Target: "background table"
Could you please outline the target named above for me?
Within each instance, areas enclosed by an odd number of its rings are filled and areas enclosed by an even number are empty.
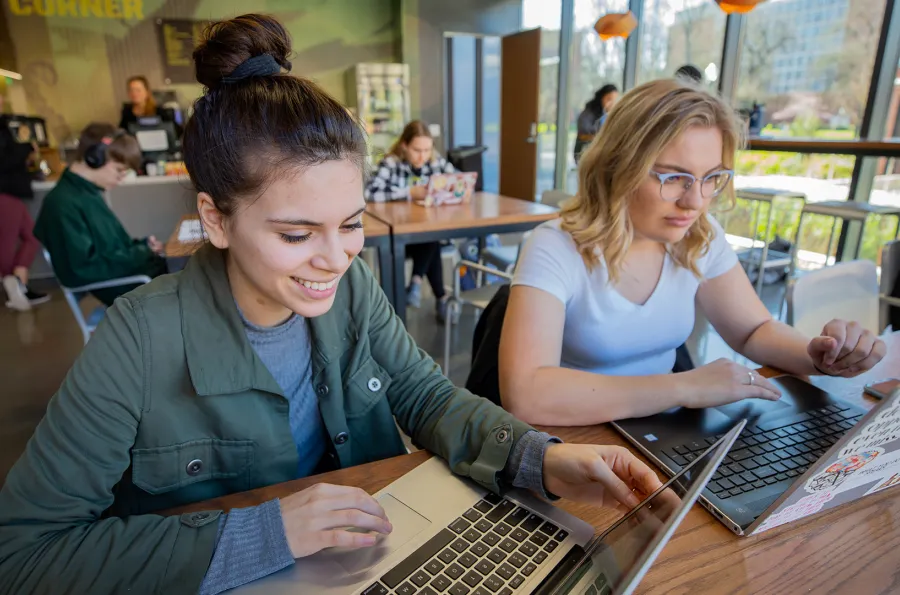
[[[390,226],[392,250],[394,262],[394,281],[395,309],[400,318],[405,321],[406,308],[405,297],[405,250],[407,245],[419,243],[467,237],[478,237],[480,241],[479,247],[483,250],[483,240],[486,235],[496,233],[512,233],[530,230],[545,221],[555,218],[558,214],[558,208],[490,193],[475,193],[469,203],[434,207],[424,207],[409,201],[370,203],[367,207],[367,213]]]
[[[387,296],[389,301],[394,305],[393,265],[391,251],[390,227],[381,221],[364,213],[363,218],[365,241],[365,246],[376,249],[381,287]],[[165,245],[165,252],[168,269],[170,273],[183,269],[191,255],[203,245],[204,241],[184,242],[179,240],[178,236],[182,223],[193,220],[200,220],[197,214],[182,216]]]
[[[900,580],[900,488],[890,489],[837,509],[768,531],[757,536],[738,538],[698,505],[690,511],[638,589],[639,593],[668,594],[793,594],[797,593],[870,595],[898,593]],[[191,511],[251,506],[276,497],[283,497],[320,482],[358,486],[373,494],[425,461],[431,455],[421,452],[271,486],[191,505],[167,512],[173,514]],[[813,383],[835,395],[869,408],[875,402],[862,396],[862,387],[871,380],[900,375],[900,337],[896,334],[887,337],[889,350],[886,359],[867,374],[850,380],[816,377]],[[570,442],[628,445],[607,423],[599,426],[572,428],[542,428]],[[616,511],[561,500],[559,506],[603,530],[620,516]],[[773,376],[776,371],[764,369],[762,373]]]

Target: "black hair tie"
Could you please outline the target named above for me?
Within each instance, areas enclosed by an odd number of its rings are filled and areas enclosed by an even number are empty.
[[[228,75],[221,79],[221,83],[226,84],[230,84],[237,83],[252,77],[261,76],[273,76],[281,73],[282,67],[271,54],[261,54],[247,59],[239,65]]]

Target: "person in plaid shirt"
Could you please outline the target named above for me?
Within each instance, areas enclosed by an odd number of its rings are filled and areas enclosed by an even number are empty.
[[[366,200],[373,202],[420,200],[425,199],[429,177],[437,173],[451,173],[455,171],[452,165],[433,150],[433,139],[425,123],[416,119],[408,124],[369,180],[365,190]],[[444,323],[446,315],[446,294],[443,283],[439,241],[407,246],[407,256],[413,260],[413,276],[407,291],[407,306],[418,308],[421,304],[421,285],[423,277],[427,278],[436,299],[436,314],[439,322]]]

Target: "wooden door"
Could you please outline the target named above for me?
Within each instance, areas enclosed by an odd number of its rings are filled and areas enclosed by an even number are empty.
[[[502,37],[501,85],[500,165],[499,178],[500,194],[531,201],[536,200],[537,152],[537,127],[539,115],[539,104],[541,29],[535,29]]]

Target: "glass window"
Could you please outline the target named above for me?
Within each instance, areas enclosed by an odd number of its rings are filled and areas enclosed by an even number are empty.
[[[628,10],[628,0],[574,0],[574,26],[570,70],[568,117],[567,167],[565,189],[573,194],[577,188],[577,171],[575,166],[574,153],[577,136],[577,120],[585,108],[585,104],[592,99],[597,90],[607,84],[612,84],[621,89],[624,76],[625,41],[619,37],[603,41],[592,27],[601,16],[610,13],[622,13]]]
[[[457,36],[451,38],[452,68],[452,140],[454,147],[475,145],[476,140],[476,40],[473,36]]]
[[[537,177],[536,190],[538,198],[545,190],[554,188],[554,180],[556,149],[556,137],[557,99],[559,75],[559,48],[562,12],[562,0],[523,0],[523,27],[527,29],[538,27],[542,27],[541,46],[539,115],[537,126]]]
[[[661,78],[673,76],[676,70],[683,65],[692,64],[704,72],[720,72],[724,36],[726,16],[715,3],[708,0],[643,0],[643,20],[640,30],[640,54],[637,75],[638,84]],[[715,88],[716,80],[706,80],[710,87]],[[716,68],[708,68],[711,63]]]
[[[885,0],[836,0],[834,10],[823,10],[815,24],[801,29],[796,24],[809,22],[818,4],[807,0],[772,0],[759,5],[746,16],[739,69],[736,105],[748,115],[756,102],[761,105],[761,131],[763,136],[832,139],[859,138],[859,127],[865,107],[885,8]],[[767,187],[804,192],[810,202],[847,199],[855,160],[853,156],[754,151],[744,151],[739,154],[736,165],[735,187]],[[800,239],[801,262],[805,254],[813,261],[823,262],[832,220],[810,216],[804,220],[803,235]],[[796,212],[776,216],[775,233],[791,238],[796,220]],[[748,211],[753,206],[739,202],[735,212]],[[796,65],[788,68],[779,67],[776,57]],[[746,236],[746,232],[730,228],[728,232]]]
[[[488,149],[483,155],[483,172],[484,190],[490,192],[499,192],[499,151],[501,68],[501,39],[497,37],[484,37],[482,44],[482,112],[483,125],[482,132],[482,142]]]

